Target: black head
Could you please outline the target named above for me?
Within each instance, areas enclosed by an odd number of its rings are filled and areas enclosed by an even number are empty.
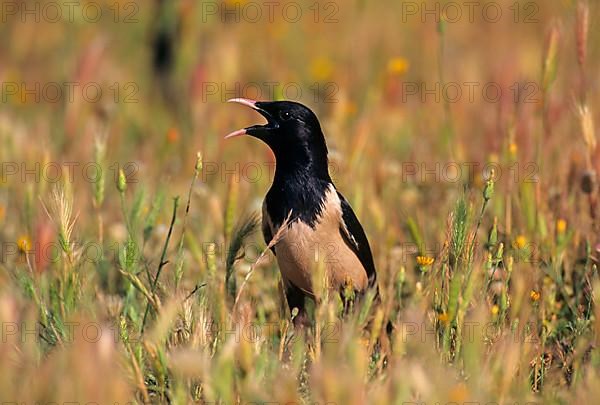
[[[265,142],[274,152],[278,167],[305,167],[327,172],[327,149],[323,133],[316,115],[308,108],[300,103],[288,101],[257,101],[240,98],[228,100],[245,105],[260,113],[268,122],[264,125],[255,125],[235,131],[224,137],[229,138],[244,135],[249,135]]]

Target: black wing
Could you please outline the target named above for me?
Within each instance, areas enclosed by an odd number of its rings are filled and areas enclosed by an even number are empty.
[[[371,251],[368,240],[362,226],[348,202],[342,194],[338,192],[341,203],[343,224],[340,227],[340,232],[344,240],[359,259],[367,273],[369,287],[376,286],[376,271]]]

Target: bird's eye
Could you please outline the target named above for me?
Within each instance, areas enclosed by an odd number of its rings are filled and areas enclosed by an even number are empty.
[[[291,115],[290,113],[286,111],[282,111],[281,113],[280,111],[280,117],[283,121],[287,121],[287,120],[291,119]]]

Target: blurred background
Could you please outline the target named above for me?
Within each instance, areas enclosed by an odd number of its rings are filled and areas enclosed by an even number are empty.
[[[444,329],[450,304],[447,284],[438,295],[434,280],[451,277],[446,254],[458,199],[466,201],[474,235],[480,235],[474,262],[484,278],[488,255],[510,254],[523,272],[517,298],[541,303],[547,295],[564,304],[530,315],[545,326],[543,343],[521,358],[533,361],[532,375],[497,387],[493,381],[430,388],[427,376],[417,373],[404,392],[390,389],[400,376],[391,365],[379,398],[528,398],[540,390],[546,366],[560,373],[578,361],[568,358],[575,352],[577,333],[551,335],[552,328],[577,329],[580,321],[592,328],[591,287],[599,247],[596,172],[600,169],[594,122],[598,122],[599,3],[580,1],[202,1],[185,0],[1,1],[0,22],[0,241],[3,244],[0,313],[5,319],[39,321],[47,335],[54,335],[14,359],[24,373],[2,379],[8,391],[13,379],[38,380],[31,398],[98,398],[93,390],[78,389],[86,380],[84,366],[69,366],[71,352],[44,361],[46,355],[65,337],[65,323],[69,318],[103,321],[138,331],[144,317],[145,297],[134,281],[118,271],[127,271],[124,248],[134,239],[143,258],[135,275],[152,268],[142,284],[151,285],[171,225],[172,197],[180,196],[173,239],[166,252],[171,261],[158,289],[165,302],[172,294],[186,294],[217,276],[237,277],[237,288],[265,246],[258,232],[242,240],[249,248],[235,266],[228,256],[242,219],[257,211],[270,184],[275,164],[268,148],[251,138],[222,139],[230,131],[261,122],[258,114],[225,101],[236,96],[262,100],[295,99],[316,111],[330,147],[331,171],[338,187],[350,200],[369,235],[391,319],[410,307],[420,308],[418,319],[427,319]],[[200,396],[187,368],[181,384],[161,382],[156,354],[170,345],[161,340],[158,348],[138,343],[98,349],[74,346],[88,357],[113,360],[101,364],[110,375],[118,358],[127,381],[106,382],[116,392],[104,398],[175,398],[182,400],[266,398],[252,395],[262,391],[236,374],[228,384],[208,383]],[[280,321],[277,266],[268,257],[248,282],[246,318]],[[297,397],[344,401],[345,397],[311,380],[286,379],[287,388],[261,387],[271,398]],[[39,382],[49,377],[25,366],[48,362],[85,381],[52,397]],[[514,318],[522,309],[511,307],[507,282],[471,308],[484,308],[485,318],[512,311]],[[560,366],[545,357],[555,342],[564,356]],[[416,371],[435,363],[441,376],[445,369],[425,355],[414,364]],[[497,232],[505,251],[489,248],[488,232]],[[331,378],[335,362],[315,371],[316,380]],[[480,216],[482,194],[493,181],[494,198],[485,197],[485,215]],[[246,374],[276,376],[242,362]],[[229,358],[208,350],[217,370]],[[200,299],[194,301],[194,315],[213,307]],[[364,401],[370,382],[347,400]],[[493,262],[506,281],[506,258]],[[54,244],[55,256],[43,254],[44,247]],[[277,362],[277,342],[267,361]],[[16,354],[4,346],[0,354],[13,358]],[[89,243],[100,249],[92,253],[81,247]],[[568,384],[558,376],[553,387]]]
[[[223,143],[222,134],[257,121],[256,115],[224,103],[229,98],[241,96],[257,99],[294,99],[311,107],[321,119],[341,183],[354,180],[368,193],[406,194],[413,187],[402,174],[402,162],[426,163],[428,168],[453,162],[484,162],[501,154],[513,142],[522,162],[536,162],[535,148],[542,110],[547,110],[549,130],[542,155],[561,164],[545,168],[545,178],[565,182],[571,153],[581,152],[581,142],[564,142],[577,138],[578,125],[576,102],[584,87],[593,99],[598,48],[590,46],[585,68],[591,80],[583,81],[578,64],[574,0],[542,2],[495,1],[466,5],[461,2],[353,2],[337,3],[224,1],[83,2],[71,5],[55,2],[3,1],[2,41],[0,45],[4,139],[3,161],[36,162],[92,161],[94,137],[100,125],[107,135],[108,159],[115,167],[132,162],[127,173],[139,180],[169,180],[171,185],[185,184],[197,150],[202,150],[206,161],[219,166],[218,173],[206,177],[210,189],[228,180],[227,168],[238,174],[235,163],[259,162],[266,173],[271,153],[252,139]],[[550,35],[556,35],[556,79],[544,105],[544,54]],[[259,183],[239,182],[243,198],[260,197],[269,181],[263,175]],[[396,201],[396,213],[436,199],[417,192],[417,201]],[[434,194],[455,187],[457,182],[435,182]],[[592,3],[590,20],[594,21],[598,8]],[[590,41],[598,34],[592,22]],[[416,181],[423,188],[428,181]]]

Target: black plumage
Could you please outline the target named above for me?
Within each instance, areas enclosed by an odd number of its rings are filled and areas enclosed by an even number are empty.
[[[276,159],[276,168],[273,183],[266,196],[263,206],[263,235],[268,245],[281,225],[288,219],[287,228],[280,239],[272,247],[278,262],[286,290],[286,295],[290,309],[298,308],[299,312],[297,319],[301,322],[305,322],[304,297],[312,297],[311,275],[314,265],[313,257],[323,261],[330,281],[330,288],[342,291],[350,283],[359,296],[369,288],[377,289],[376,271],[369,243],[363,228],[348,202],[334,186],[328,170],[328,152],[324,136],[316,115],[308,108],[299,103],[286,101],[261,102],[245,99],[229,100],[246,105],[262,114],[267,120],[266,125],[256,125],[233,132],[227,138],[248,134],[263,141],[272,149]]]
[[[338,191],[338,194],[342,203],[343,221],[347,228],[348,232],[341,231],[346,241],[350,246],[353,251],[358,257],[365,269],[369,282],[370,287],[376,286],[376,271],[372,255],[367,237],[359,221],[347,200]]]

